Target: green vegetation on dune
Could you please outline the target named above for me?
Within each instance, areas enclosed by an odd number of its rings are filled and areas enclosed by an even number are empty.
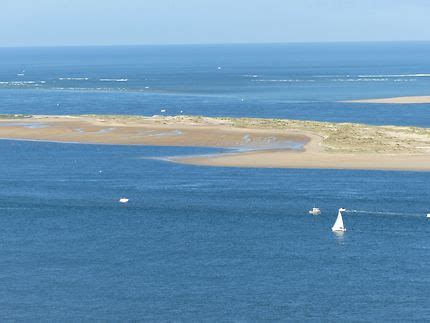
[[[426,149],[430,149],[430,128],[390,126],[376,126],[352,123],[338,123],[311,121],[292,120],[284,119],[234,118],[217,118],[231,123],[233,127],[250,128],[261,128],[308,132],[321,136],[323,139],[323,148],[329,152],[358,153],[374,152],[387,153],[396,153],[400,152],[415,153],[421,153]]]
[[[0,114],[0,119],[24,119],[33,117],[31,115],[15,114]]]

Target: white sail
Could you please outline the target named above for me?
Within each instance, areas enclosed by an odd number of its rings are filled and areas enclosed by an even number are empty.
[[[333,226],[332,229],[332,231],[346,231],[346,227],[345,229],[342,216],[342,211],[345,211],[345,209],[339,209],[338,214],[336,221]]]

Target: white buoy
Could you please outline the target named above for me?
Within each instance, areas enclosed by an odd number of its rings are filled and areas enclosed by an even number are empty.
[[[120,198],[119,201],[121,203],[128,203],[129,201],[129,199],[124,197],[122,198]]]
[[[220,66],[218,66],[217,69],[220,70],[223,68]]]
[[[332,229],[333,232],[342,232],[346,231],[346,228],[344,226],[342,215],[342,211],[343,212],[347,210],[343,208],[340,208],[338,212],[338,215],[336,221],[333,226]]]

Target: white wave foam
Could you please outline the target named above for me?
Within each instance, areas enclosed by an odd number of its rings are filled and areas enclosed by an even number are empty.
[[[128,79],[124,78],[122,79],[99,79],[99,81],[104,82],[128,82]]]
[[[311,77],[315,78],[340,78],[345,77],[347,78],[352,76],[350,75],[318,75],[314,76]]]
[[[46,81],[2,81],[1,80],[0,85],[4,85],[21,86],[30,85],[39,86],[46,83]]]
[[[109,88],[101,88],[103,87],[93,88],[75,87],[54,87],[51,89],[55,90],[74,91],[108,91],[117,90],[119,89]]]
[[[387,78],[340,78],[336,79],[333,79],[334,82],[382,82],[391,81]]]
[[[38,83],[35,81],[14,81],[10,82],[10,84],[15,85],[21,85],[34,84]]]
[[[341,79],[388,79],[397,78],[395,79],[402,78],[409,78],[426,77],[430,77],[430,73],[418,73],[416,74],[374,74],[352,75],[348,74],[344,75],[316,75],[311,77],[316,78],[333,78],[338,80]]]
[[[90,79],[87,77],[61,77],[57,79],[62,80],[66,80],[81,81],[85,81]]]
[[[292,79],[260,79],[256,80],[252,80],[252,81],[257,82],[269,82],[286,83],[300,83],[311,82],[315,82],[315,80],[310,80]]]
[[[393,79],[394,82],[412,82],[417,81],[417,79]]]
[[[416,79],[406,78],[396,78],[398,79],[390,78],[337,78],[339,79],[334,79],[331,81],[336,82],[410,82],[417,81]]]
[[[404,78],[417,77],[430,77],[430,74],[425,73],[422,73],[418,74],[392,74],[368,75],[358,75],[359,78],[401,78],[406,77]]]

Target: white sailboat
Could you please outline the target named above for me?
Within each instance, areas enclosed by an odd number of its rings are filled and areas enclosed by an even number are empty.
[[[343,208],[340,208],[338,212],[338,215],[336,221],[333,226],[332,229],[333,232],[342,232],[346,231],[346,228],[344,226],[342,215],[342,211],[343,212],[347,210]]]

